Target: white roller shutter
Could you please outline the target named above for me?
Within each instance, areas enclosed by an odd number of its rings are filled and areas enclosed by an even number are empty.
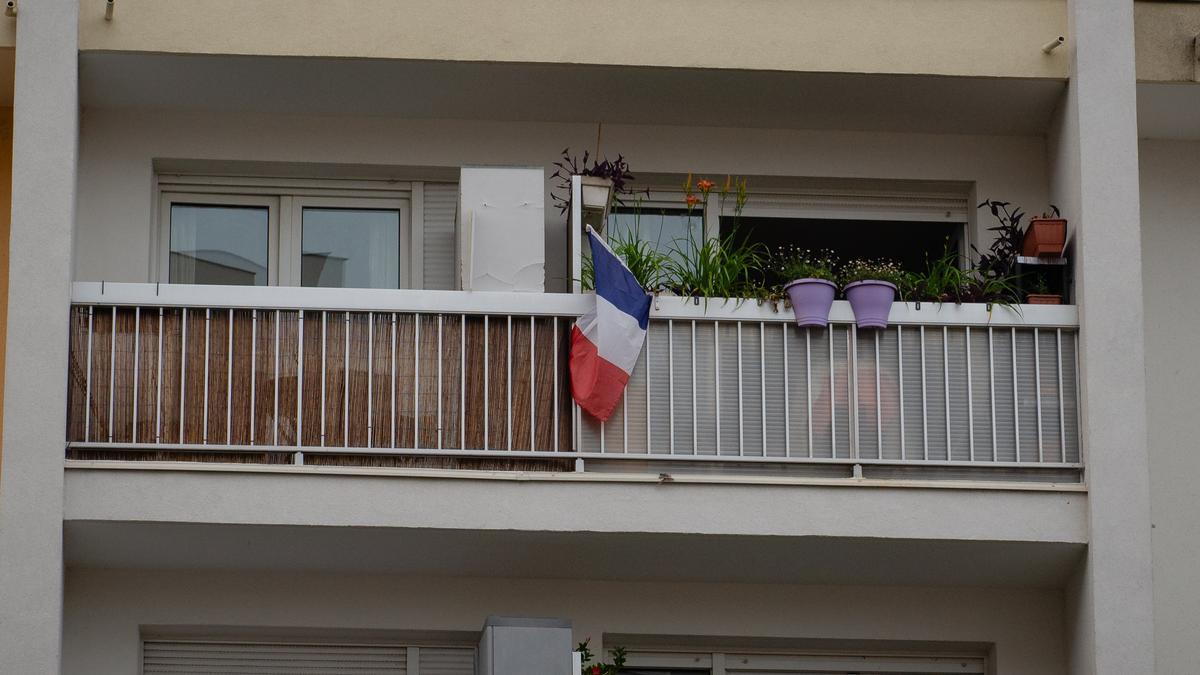
[[[474,649],[454,648],[442,648],[420,647],[419,652],[420,675],[473,675],[475,664],[475,653]]]
[[[755,190],[743,213],[748,217],[824,218],[866,220],[944,222],[968,222],[972,210],[967,189],[917,189],[857,187],[845,188],[824,187],[819,189],[769,190]]]
[[[226,675],[343,675],[350,672],[359,675],[407,675],[407,649],[402,646],[373,646],[339,644],[161,641],[145,641],[143,651],[143,675],[217,674]]]
[[[456,278],[456,213],[458,198],[458,185],[454,183],[423,183],[423,210],[423,289],[453,290],[457,289]]]
[[[712,653],[699,651],[694,653],[635,651],[629,653],[629,670],[632,675],[669,673],[688,674],[709,673],[717,661],[725,664],[721,670],[725,675],[943,675],[954,673],[961,675],[983,675],[986,671],[985,659],[981,657],[963,656],[909,656],[826,654]]]

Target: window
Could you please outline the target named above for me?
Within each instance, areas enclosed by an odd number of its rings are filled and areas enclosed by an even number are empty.
[[[704,217],[702,209],[689,212],[686,208],[673,206],[650,206],[640,205],[633,207],[617,207],[610,212],[608,222],[609,238],[614,241],[627,241],[635,239],[647,242],[657,251],[678,258],[678,251],[688,251],[688,241],[701,241],[704,236]]]
[[[158,239],[157,278],[163,282],[189,284],[270,285],[339,288],[405,289],[423,284],[420,233],[411,226],[414,219],[423,222],[422,214],[412,214],[413,194],[420,195],[424,185],[378,181],[332,181],[161,176]]]

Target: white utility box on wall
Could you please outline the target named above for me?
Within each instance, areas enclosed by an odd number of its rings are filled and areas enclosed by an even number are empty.
[[[458,262],[462,290],[545,292],[545,178],[543,168],[495,167],[462,167],[460,181]]]

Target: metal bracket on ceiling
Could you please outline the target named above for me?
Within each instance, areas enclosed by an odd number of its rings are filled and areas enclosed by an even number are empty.
[[[7,0],[5,6],[4,15],[10,17],[17,17],[17,0]]]
[[[114,8],[115,0],[105,0],[105,15],[104,17],[106,21],[112,21],[114,13]]]

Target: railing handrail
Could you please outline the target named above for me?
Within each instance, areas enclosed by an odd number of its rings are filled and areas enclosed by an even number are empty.
[[[293,287],[237,286],[110,282],[73,282],[72,303],[87,305],[293,309],[339,311],[409,312],[443,314],[504,314],[534,316],[579,316],[590,309],[593,301],[591,294],[498,292],[434,290],[348,289]],[[1077,328],[1078,312],[1075,305],[1020,305],[1013,307],[975,303],[923,303],[894,303],[888,321],[903,325],[967,325]],[[652,306],[651,318],[661,319],[768,322],[792,321],[790,308],[741,299],[658,296]],[[854,322],[853,312],[846,301],[836,301],[829,321],[840,324]]]

